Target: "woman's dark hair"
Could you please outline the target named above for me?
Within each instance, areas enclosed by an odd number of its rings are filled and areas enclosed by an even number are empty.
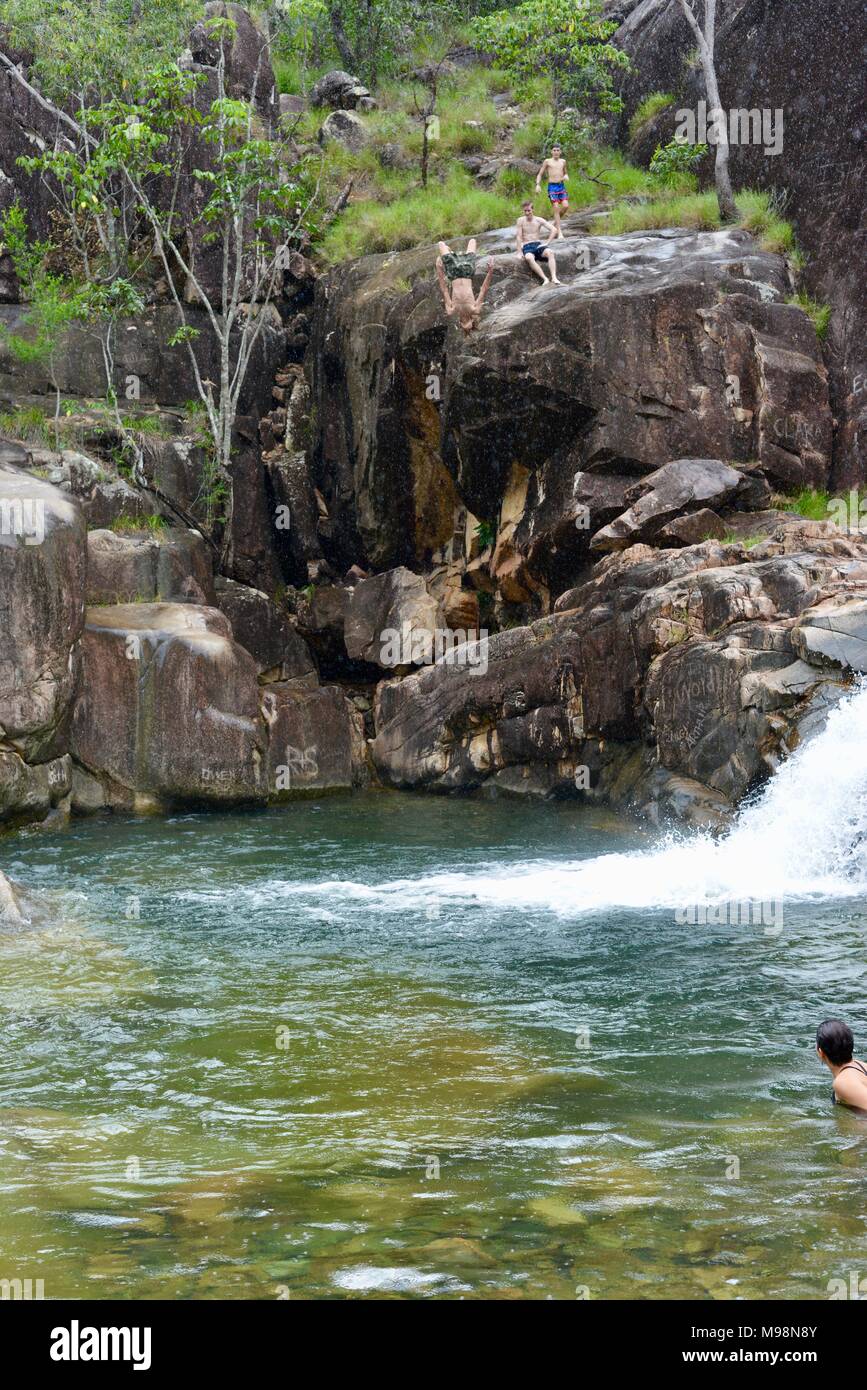
[[[853,1032],[842,1020],[830,1019],[819,1024],[816,1035],[816,1044],[836,1066],[852,1060],[854,1044]]]

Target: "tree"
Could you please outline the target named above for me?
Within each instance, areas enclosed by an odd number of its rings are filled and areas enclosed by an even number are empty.
[[[422,106],[414,92],[413,97],[417,118],[422,126],[422,141],[420,174],[422,186],[427,189],[431,139],[438,138],[438,130],[436,110],[439,94],[439,88],[444,76],[443,68],[447,59],[445,55],[434,65],[430,65],[419,74],[418,79],[427,89],[427,100]]]
[[[702,0],[679,0],[679,4],[696,39],[704,77],[709,113],[717,115],[716,128],[715,183],[720,215],[724,222],[736,221],[738,217],[729,171],[729,150],[728,125],[721,107],[714,55],[715,44],[716,0],[704,0],[704,22],[700,24],[696,14],[696,8]]]
[[[380,75],[393,53],[395,39],[400,36],[401,30],[410,26],[417,32],[419,25],[418,5],[411,0],[328,0],[327,8],[333,41],[342,63],[352,74],[361,77],[371,89],[376,86]]]
[[[69,106],[75,113],[121,90],[128,91],[141,86],[150,70],[160,62],[177,55],[183,48],[192,24],[202,11],[200,0],[87,0],[1,0],[0,17],[10,33],[14,45],[32,55],[31,79],[46,98]]]
[[[177,329],[169,344],[186,350],[211,441],[204,483],[206,519],[211,529],[217,524],[216,501],[229,490],[234,429],[240,398],[254,352],[270,319],[269,308],[281,284],[286,255],[309,205],[305,166],[297,164],[283,143],[260,136],[253,103],[228,96],[227,61],[236,28],[230,19],[216,17],[207,22],[208,33],[218,43],[212,90],[203,98],[201,89],[210,79],[167,63],[150,72],[141,89],[88,107],[75,142],[19,161],[30,172],[42,172],[56,188],[71,240],[80,252],[78,271],[89,290],[89,302],[110,330],[127,297],[120,289],[137,281],[147,289],[150,264],[155,256],[177,316]],[[203,333],[211,334],[216,350],[218,381],[210,381],[196,348]],[[110,336],[104,349],[108,399],[114,401],[118,428],[124,429],[115,397]],[[136,481],[147,487],[140,444],[126,431]],[[119,253],[104,232],[109,223],[124,227]],[[191,321],[190,301],[204,311],[206,329]],[[88,253],[96,232],[97,252]]]
[[[474,21],[470,30],[479,46],[492,53],[499,64],[519,82],[531,79],[541,71],[551,78],[556,112],[566,105],[585,106],[593,101],[602,112],[616,112],[622,109],[622,101],[613,88],[614,73],[629,66],[628,55],[608,41],[617,28],[617,23],[602,17],[600,0],[527,0],[515,8],[505,9]]]

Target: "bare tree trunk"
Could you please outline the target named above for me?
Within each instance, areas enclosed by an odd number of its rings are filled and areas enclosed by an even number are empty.
[[[332,33],[337,50],[346,70],[355,75],[358,63],[345,30],[342,11],[339,4],[331,4],[328,10]]]
[[[729,154],[728,123],[726,115],[722,110],[714,60],[716,0],[704,0],[705,6],[704,29],[700,26],[689,0],[679,0],[680,6],[697,40],[703,70],[709,114],[718,114],[720,118],[715,124],[717,132],[715,163],[715,184],[721,221],[726,222],[736,221],[739,215],[733,192],[729,169]]]

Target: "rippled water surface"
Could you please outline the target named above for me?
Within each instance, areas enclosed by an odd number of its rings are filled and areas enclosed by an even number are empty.
[[[47,1297],[154,1298],[575,1298],[714,1298],[827,1297],[827,1281],[867,1264],[867,1122],[829,1104],[829,1079],[810,1050],[815,1022],[832,1013],[865,1022],[865,899],[857,889],[787,901],[780,934],[752,925],[680,924],[659,893],[661,848],[608,815],[576,807],[382,795],[316,801],[261,815],[81,823],[66,833],[3,842],[0,867],[37,891],[47,916],[0,938],[0,1277],[43,1278]]]

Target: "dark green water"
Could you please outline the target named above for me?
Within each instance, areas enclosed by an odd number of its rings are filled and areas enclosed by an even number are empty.
[[[576,808],[375,794],[306,804],[264,815],[80,824],[67,833],[4,842],[0,868],[45,895],[49,920],[0,939],[0,1277],[43,1278],[47,1298],[549,1298],[719,1298],[828,1297],[828,1280],[867,1270],[867,1122],[829,1104],[829,1080],[810,1049],[816,1021],[830,1013],[864,1017],[866,903],[860,896],[787,904],[785,930],[770,936],[757,926],[679,925],[670,909],[588,902],[578,861],[654,845],[609,816]],[[640,886],[645,858],[611,863]],[[521,891],[528,864],[534,889]]]

